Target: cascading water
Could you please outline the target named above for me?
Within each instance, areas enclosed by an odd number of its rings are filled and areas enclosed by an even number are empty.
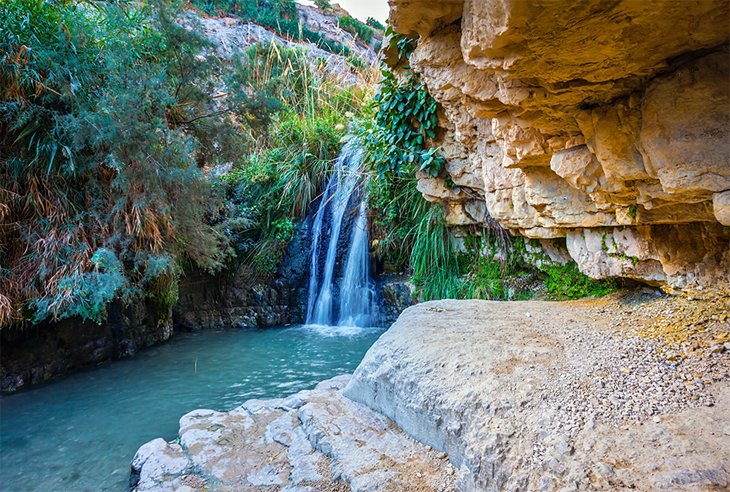
[[[370,326],[374,319],[374,290],[370,277],[368,245],[367,209],[366,200],[358,185],[364,182],[359,172],[362,161],[362,151],[357,142],[351,139],[343,148],[337,162],[337,172],[328,182],[313,223],[310,268],[309,294],[306,324],[350,326]],[[357,213],[345,250],[346,260],[338,282],[336,281],[338,253],[341,233],[347,226],[346,220],[356,209]],[[327,247],[324,263],[320,261],[322,246],[326,241]],[[339,295],[339,303],[334,302]]]

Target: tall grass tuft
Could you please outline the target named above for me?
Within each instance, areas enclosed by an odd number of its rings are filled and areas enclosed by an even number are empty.
[[[430,207],[413,232],[415,239],[411,250],[410,263],[413,273],[412,280],[419,289],[421,296],[426,300],[452,298],[460,298],[463,284],[461,265],[459,261],[459,256],[455,250],[440,206],[436,205]]]

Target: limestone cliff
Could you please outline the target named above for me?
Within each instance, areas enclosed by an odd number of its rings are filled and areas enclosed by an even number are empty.
[[[594,277],[623,276],[679,290],[730,290],[730,101],[728,40],[730,36],[730,5],[723,0],[641,2],[634,0],[568,2],[564,1],[466,0],[431,2],[416,0],[391,0],[390,20],[396,32],[419,37],[410,63],[443,108],[441,145],[448,162],[446,171],[456,187],[446,187],[443,178],[420,180],[419,188],[428,200],[446,202],[450,224],[461,225],[483,222],[488,213],[510,232],[545,242],[565,242],[568,251],[583,272]]]

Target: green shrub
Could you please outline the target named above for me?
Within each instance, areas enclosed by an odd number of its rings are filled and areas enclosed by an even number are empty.
[[[426,221],[430,207],[417,189],[416,172],[420,170],[433,176],[439,175],[445,161],[435,148],[429,148],[431,141],[436,136],[438,106],[412,73],[400,80],[387,70],[383,70],[379,93],[375,96],[373,104],[363,116],[355,131],[363,145],[368,172],[372,175],[368,185],[369,204],[371,209],[375,254],[398,268],[412,268],[412,250],[418,238],[413,233],[418,230],[425,231],[427,224],[435,220]],[[402,42],[403,36],[393,34],[391,40],[396,45],[401,41],[400,55],[405,61],[410,53],[412,42]]]
[[[547,292],[558,298],[571,299],[577,299],[590,296],[600,297],[616,291],[618,287],[615,281],[611,280],[598,280],[592,279],[581,272],[574,263],[569,263],[565,265],[553,264],[545,264],[540,268],[547,276],[546,282]]]
[[[374,30],[366,24],[350,16],[343,16],[338,19],[339,26],[344,30],[352,34],[366,44],[370,43],[374,35]]]
[[[365,129],[363,136],[370,161],[379,177],[384,179],[388,174],[421,171],[431,176],[437,176],[443,168],[444,160],[436,148],[429,147],[429,143],[435,138],[438,127],[438,104],[432,99],[423,85],[413,75],[401,82],[390,72],[384,71],[380,86],[380,92],[374,97],[377,108],[375,125]]]
[[[314,4],[324,12],[328,12],[332,10],[332,8],[331,4],[329,0],[314,0]]]
[[[168,255],[174,262],[189,261],[211,271],[222,268],[230,254],[225,234],[207,220],[219,211],[220,203],[200,169],[228,161],[240,153],[234,122],[250,111],[244,98],[221,109],[211,84],[219,60],[199,55],[208,42],[177,23],[180,11],[167,2],[133,3],[83,3],[67,1],[11,0],[0,5],[0,136],[0,204],[0,263],[6,268],[0,279],[0,325],[21,320],[27,316],[36,321],[78,315],[99,321],[107,303],[122,284],[133,286],[137,296],[152,285],[150,258]],[[108,251],[121,262],[112,270],[104,270],[97,261],[99,251]],[[108,285],[102,290],[98,279],[106,279]]]
[[[413,273],[412,279],[424,300],[451,298],[459,298],[463,288],[462,269],[459,256],[454,249],[450,235],[442,214],[441,207],[437,205],[431,207],[421,220],[413,232],[415,239],[411,252],[410,263]]]
[[[381,31],[385,31],[385,26],[377,20],[372,17],[368,17],[366,20],[366,24],[371,27],[372,27],[377,30]]]
[[[113,252],[103,248],[96,251],[89,261],[94,266],[92,271],[71,274],[60,280],[54,290],[44,297],[32,299],[30,304],[34,312],[33,322],[39,322],[45,319],[49,313],[56,313],[56,319],[60,319],[77,316],[97,322],[101,322],[106,316],[106,306],[129,284],[123,273],[122,264]]]

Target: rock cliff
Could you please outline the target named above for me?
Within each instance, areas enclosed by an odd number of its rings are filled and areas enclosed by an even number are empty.
[[[428,200],[446,202],[449,222],[454,225],[481,223],[487,213],[512,233],[541,241],[561,242],[583,272],[593,277],[625,276],[672,289],[730,291],[730,97],[728,40],[730,36],[730,5],[722,0],[640,2],[634,0],[567,2],[526,2],[510,0],[453,0],[447,1],[391,0],[390,20],[396,32],[419,37],[410,64],[442,107],[440,144],[448,162],[446,171],[456,187],[446,186],[445,179],[421,179],[419,188]]]

